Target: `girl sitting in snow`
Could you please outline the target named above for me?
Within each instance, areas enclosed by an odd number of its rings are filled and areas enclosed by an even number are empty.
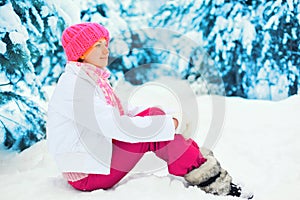
[[[136,164],[146,152],[152,151],[160,158],[167,162],[169,173],[178,176],[182,176],[191,185],[197,186],[209,193],[221,195],[229,195],[240,196],[240,188],[231,183],[231,178],[214,157],[211,151],[203,148],[199,149],[198,145],[191,139],[185,139],[181,134],[174,134],[179,121],[158,108],[149,108],[140,112],[124,110],[118,98],[113,91],[108,80],[110,73],[106,68],[109,54],[108,46],[109,42],[109,33],[107,29],[96,23],[81,23],[68,27],[62,34],[62,44],[68,60],[64,72],[60,77],[48,107],[47,138],[50,151],[53,155],[61,172],[70,185],[79,190],[88,191],[99,189],[109,189],[119,182]],[[150,121],[152,125],[148,127]]]

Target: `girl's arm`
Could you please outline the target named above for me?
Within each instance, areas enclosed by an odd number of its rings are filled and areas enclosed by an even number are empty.
[[[55,95],[53,95],[53,103],[48,106],[52,106],[54,111],[75,122],[73,123],[85,128],[87,132],[90,131],[104,136],[108,138],[116,139],[122,141],[135,143],[139,142],[165,141],[174,139],[175,129],[174,122],[171,115],[164,115],[140,117],[138,116],[134,117],[126,116],[127,115],[120,116],[118,110],[112,106],[107,104],[100,88],[91,86],[91,83],[73,76],[64,76],[64,87],[59,90],[60,84],[57,85],[58,89]],[[68,90],[63,88],[69,88]]]

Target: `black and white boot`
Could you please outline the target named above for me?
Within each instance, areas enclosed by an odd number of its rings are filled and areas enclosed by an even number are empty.
[[[193,170],[184,176],[185,179],[189,184],[200,187],[205,192],[217,195],[228,195],[246,198],[247,199],[252,199],[253,195],[248,193],[244,193],[241,187],[237,185],[232,183],[232,178],[227,171],[222,168],[217,160],[211,151],[205,148],[201,148],[202,155],[208,160],[199,167]]]
[[[236,184],[231,183],[231,187],[230,191],[228,195],[240,197],[247,199],[253,199],[254,195],[250,192],[245,191],[242,186],[240,186]]]

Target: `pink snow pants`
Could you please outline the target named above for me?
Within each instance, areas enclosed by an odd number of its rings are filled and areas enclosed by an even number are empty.
[[[73,182],[69,181],[70,186],[71,184],[76,189],[84,191],[90,191],[98,189],[108,189],[112,187],[120,181],[136,164],[146,152],[152,151],[160,158],[167,162],[169,173],[178,176],[183,176],[192,170],[198,167],[207,160],[202,155],[197,144],[191,139],[185,140],[181,134],[175,134],[174,140],[169,141],[155,142],[125,143],[121,141],[113,140],[113,151],[110,172],[108,175],[98,174],[89,174],[86,178]],[[149,108],[136,115],[138,116],[161,115],[165,114],[160,108]]]

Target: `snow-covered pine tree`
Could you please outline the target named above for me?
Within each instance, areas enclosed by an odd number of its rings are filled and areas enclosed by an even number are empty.
[[[223,78],[227,95],[241,96],[250,98],[281,99],[297,92],[299,85],[299,53],[295,50],[299,48],[299,3],[295,0],[281,1],[283,0],[272,1],[268,0],[256,1],[234,1],[236,2],[221,0],[216,1],[208,0],[181,1],[180,2],[172,1],[163,6],[151,22],[151,26],[169,28],[185,34],[189,36],[201,45],[213,59]],[[191,80],[199,81],[193,77],[201,77],[201,71],[197,70],[192,70],[197,73],[192,75]],[[198,59],[191,55],[191,60]],[[189,67],[195,67],[194,64]]]
[[[254,74],[257,76],[251,78],[254,82],[253,87],[248,89],[248,97],[257,97],[267,99],[279,100],[298,93],[300,84],[298,77],[300,72],[300,55],[298,51],[300,46],[300,17],[299,19],[300,11],[299,2],[294,0],[284,1],[278,0],[276,1],[266,1],[259,5],[256,10],[257,16],[256,29],[257,37],[253,44],[255,47],[255,51],[253,51],[253,56],[257,58],[254,63],[257,69]],[[267,95],[262,95],[264,93]]]
[[[25,149],[41,139],[45,138],[45,109],[46,97],[42,87],[56,81],[61,71],[61,67],[64,60],[62,56],[62,49],[59,43],[61,32],[64,27],[64,20],[60,17],[53,4],[48,4],[46,1],[36,0],[29,1],[25,0],[7,0],[1,2],[0,7],[0,100],[0,108],[1,112],[0,117],[0,141],[6,148],[21,151]]]

